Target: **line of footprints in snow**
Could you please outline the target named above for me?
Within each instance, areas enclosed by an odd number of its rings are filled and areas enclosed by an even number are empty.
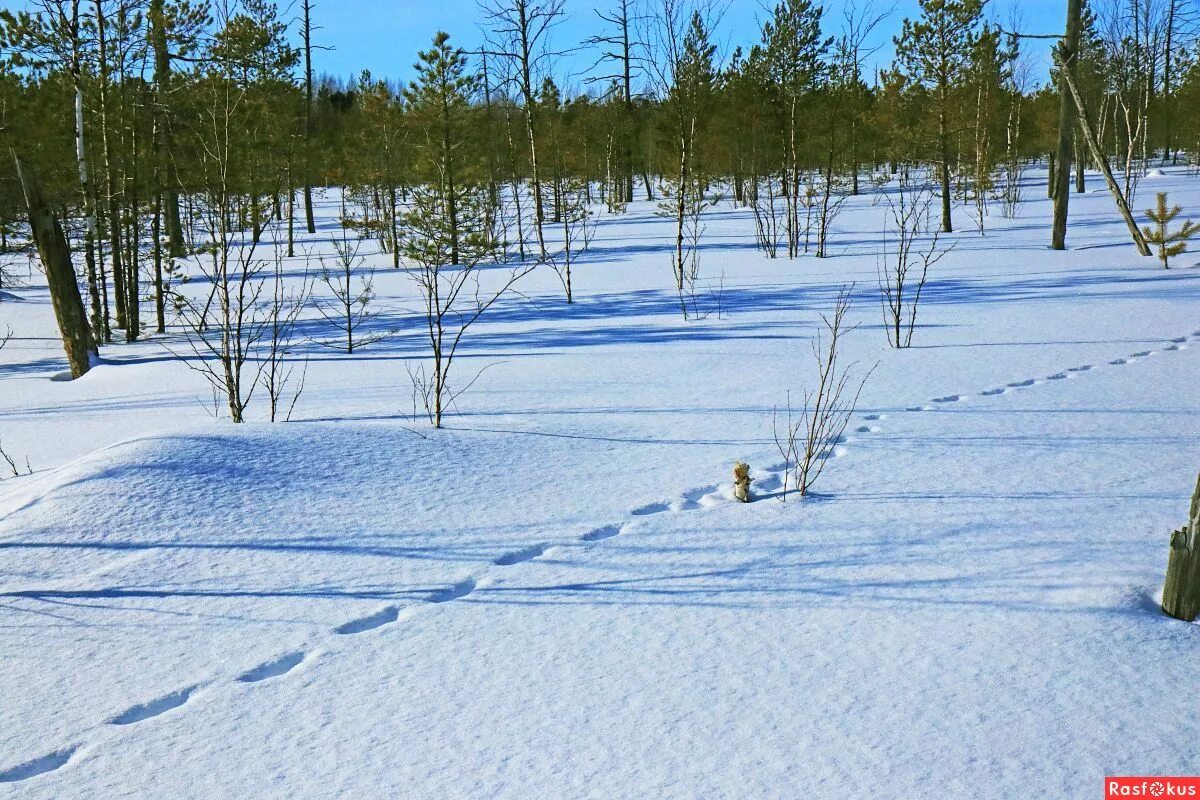
[[[462,599],[489,585],[491,581],[470,579],[431,592],[424,603],[408,606],[390,605],[367,616],[347,621],[332,630],[339,637],[358,635],[411,617],[425,608]],[[636,518],[667,512],[682,512],[716,505],[732,498],[731,487],[710,485],[685,492],[676,501],[654,503],[634,509],[629,514]],[[154,718],[183,706],[210,683],[193,685],[146,703],[133,706],[107,721],[107,726],[129,726]],[[23,781],[62,768],[79,752],[81,745],[73,745],[0,772],[0,783]],[[296,650],[281,655],[237,676],[233,681],[250,684],[284,676],[303,663],[320,655],[320,649]],[[1098,365],[1084,364],[1043,378],[1017,381],[977,393],[982,397],[993,397],[1054,381],[1064,380],[1096,369]],[[1173,339],[1161,348],[1141,351],[1106,363],[1113,366],[1127,365],[1160,353],[1176,352],[1188,348],[1190,340],[1200,340],[1200,329],[1190,335]],[[549,544],[539,544],[503,554],[491,562],[497,567],[508,567],[535,560],[559,548]],[[573,543],[563,543],[559,547],[600,542],[631,531],[637,520],[598,527],[582,535]],[[756,477],[757,489],[770,492],[781,488],[783,464],[759,472]],[[932,400],[932,405],[909,406],[905,411],[920,412],[967,400],[971,395],[952,394]],[[883,418],[882,414],[861,415],[864,424],[855,429],[859,434],[875,433],[881,429],[870,424]]]

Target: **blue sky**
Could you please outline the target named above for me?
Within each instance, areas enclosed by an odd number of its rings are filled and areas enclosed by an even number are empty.
[[[435,31],[446,30],[457,45],[469,49],[480,44],[483,19],[475,0],[316,0],[313,23],[323,28],[314,35],[314,41],[334,48],[314,55],[314,70],[347,79],[367,67],[375,76],[408,81],[412,75],[411,66],[418,50],[427,47]],[[1009,27],[1015,11],[1025,32],[1053,33],[1062,29],[1065,19],[1065,0],[990,0],[988,15]],[[769,16],[769,0],[726,0],[726,10],[715,36],[726,56],[738,45],[746,46],[758,40],[761,21]],[[578,45],[602,25],[595,12],[611,7],[611,0],[566,0],[567,19],[553,32],[555,48],[564,50]],[[878,31],[875,44],[883,45],[874,60],[884,66],[894,57],[891,39],[905,16],[917,16],[918,0],[894,0],[895,12]],[[558,78],[570,88],[582,85],[578,75],[594,63],[595,53],[581,52],[564,58]],[[1026,42],[1030,50],[1033,82],[1045,82],[1049,64],[1048,45],[1043,41]],[[826,15],[828,34],[835,35],[842,20],[843,0],[828,0]],[[875,0],[876,8],[889,8],[893,0]]]
[[[332,48],[314,53],[314,71],[348,79],[365,68],[378,78],[409,81],[418,50],[426,48],[437,30],[447,30],[456,45],[469,49],[480,45],[483,17],[475,0],[314,0],[315,43]],[[1022,32],[1057,33],[1065,24],[1065,0],[989,0],[987,15],[1009,30],[1015,14]],[[725,12],[714,35],[725,57],[737,46],[747,46],[758,41],[761,24],[776,0],[724,0]],[[555,50],[573,49],[602,27],[595,11],[610,9],[613,0],[566,0],[566,19],[553,32]],[[877,31],[873,44],[881,45],[872,66],[886,66],[893,58],[892,38],[905,16],[918,16],[918,0],[873,0],[876,8],[896,7],[894,12]],[[583,50],[562,59],[557,79],[571,91],[582,87],[581,75],[595,62],[595,53]],[[1041,83],[1047,79],[1049,66],[1049,43],[1035,40],[1024,43],[1029,50],[1032,82]],[[827,33],[835,35],[842,20],[846,0],[825,0]],[[0,7],[27,8],[29,0],[0,0]]]

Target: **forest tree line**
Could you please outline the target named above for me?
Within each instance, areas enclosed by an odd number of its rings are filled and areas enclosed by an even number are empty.
[[[967,224],[985,233],[989,213],[1018,214],[1027,168],[1045,160],[1060,174],[1060,80],[1036,72],[1019,24],[991,18],[987,0],[921,0],[919,15],[898,22],[867,1],[831,12],[812,0],[784,0],[765,17],[759,40],[723,53],[717,46],[720,15],[702,0],[613,0],[594,16],[594,34],[584,42],[560,42],[563,0],[484,0],[485,43],[465,53],[444,33],[418,59],[416,80],[404,87],[365,72],[348,82],[313,74],[320,10],[311,0],[284,7],[272,0],[36,0],[31,12],[0,11],[0,249],[19,245],[25,210],[9,147],[42,179],[45,195],[71,230],[96,342],[137,339],[147,324],[162,332],[171,314],[175,259],[233,242],[235,232],[257,242],[274,220],[292,252],[299,229],[314,232],[313,189],[343,187],[343,225],[377,241],[398,267],[415,257],[442,258],[455,266],[468,258],[564,265],[546,239],[570,243],[594,204],[620,214],[634,198],[652,201],[675,222],[673,269],[686,316],[686,285],[695,279],[700,215],[719,197],[753,210],[759,246],[770,256],[826,255],[828,232],[844,200],[916,169],[930,178],[943,232]],[[1197,5],[1189,0],[1086,0],[1069,65],[1096,138],[1131,202],[1140,177],[1157,162],[1177,163],[1200,151],[1200,61],[1196,39]],[[566,50],[589,50],[596,66],[583,78],[564,82]],[[1079,192],[1084,168],[1095,165],[1074,124],[1070,130]],[[873,56],[894,29],[894,63],[877,69]],[[570,300],[570,252],[563,284]]]

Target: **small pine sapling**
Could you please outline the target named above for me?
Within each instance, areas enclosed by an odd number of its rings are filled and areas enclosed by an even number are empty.
[[[1165,268],[1169,268],[1169,259],[1184,253],[1187,248],[1187,241],[1193,236],[1200,232],[1200,225],[1190,221],[1184,221],[1183,226],[1174,232],[1169,231],[1168,227],[1183,210],[1178,204],[1169,210],[1167,206],[1167,194],[1161,191],[1157,196],[1157,208],[1146,211],[1147,216],[1155,224],[1156,228],[1146,227],[1143,232],[1148,243],[1158,248],[1159,258]]]

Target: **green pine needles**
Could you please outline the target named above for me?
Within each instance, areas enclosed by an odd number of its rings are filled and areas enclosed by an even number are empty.
[[[1187,241],[1193,236],[1200,232],[1200,226],[1191,221],[1184,221],[1183,226],[1174,232],[1169,231],[1168,227],[1183,210],[1177,205],[1169,210],[1167,206],[1167,193],[1160,191],[1157,195],[1157,208],[1146,210],[1147,217],[1155,224],[1154,228],[1147,226],[1143,231],[1148,243],[1157,247],[1160,260],[1165,268],[1169,268],[1169,259],[1187,251]]]

